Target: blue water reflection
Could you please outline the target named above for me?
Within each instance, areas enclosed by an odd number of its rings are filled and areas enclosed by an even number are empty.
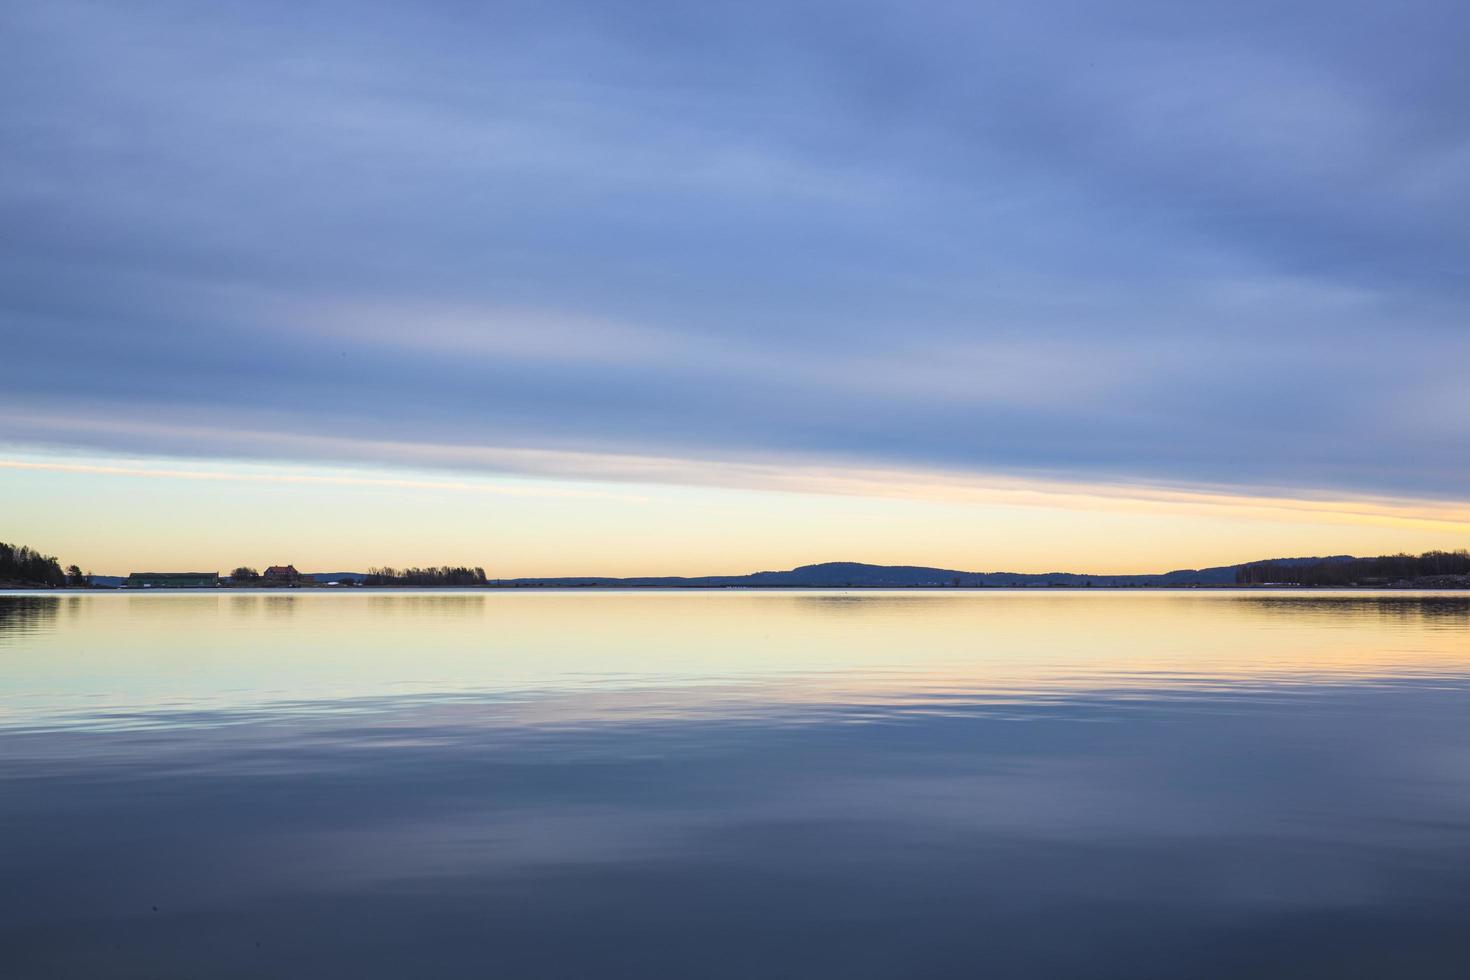
[[[1013,977],[1463,977],[1470,953],[1470,601],[1448,596],[1161,594],[978,595],[398,595],[0,597],[0,840],[0,962],[5,976]]]

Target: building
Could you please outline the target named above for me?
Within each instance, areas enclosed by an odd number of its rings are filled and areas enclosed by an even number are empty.
[[[122,584],[123,588],[213,588],[219,585],[219,572],[135,572],[130,574]]]
[[[266,569],[262,576],[264,583],[274,585],[295,585],[301,581],[301,574],[291,565],[285,566],[272,566]]]

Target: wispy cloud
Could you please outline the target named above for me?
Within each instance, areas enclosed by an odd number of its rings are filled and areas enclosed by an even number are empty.
[[[526,496],[656,501],[658,487],[691,487],[1076,511],[1152,512],[1302,523],[1441,529],[1459,535],[1470,533],[1470,505],[1451,499],[1346,495],[1329,491],[1292,492],[1262,488],[1150,485],[1139,481],[1112,484],[959,470],[881,468],[839,460],[817,461],[789,456],[742,459],[695,458],[313,437],[176,424],[139,426],[133,423],[39,420],[55,433],[87,427],[199,453],[209,445],[217,457],[260,460],[254,464],[207,462],[171,466],[156,460],[113,460],[19,453],[0,459],[0,468],[133,477],[317,485],[372,486]],[[382,475],[384,468],[413,469],[413,476]],[[578,489],[576,483],[614,484],[614,489]],[[373,467],[372,473],[340,469],[345,464]],[[538,481],[529,485],[506,481],[506,477]],[[337,461],[338,468],[322,468],[321,460]]]
[[[597,500],[647,501],[644,496],[545,485],[529,486],[508,485],[483,479],[413,478],[402,476],[374,476],[337,472],[300,472],[281,469],[267,470],[236,464],[226,467],[170,466],[132,461],[123,463],[75,462],[52,459],[0,459],[0,469],[153,479],[217,482],[263,483],[310,486],[375,487],[416,490],[457,491],[479,494],[527,497],[546,497]]]

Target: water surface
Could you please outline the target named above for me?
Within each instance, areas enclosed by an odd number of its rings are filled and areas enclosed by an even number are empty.
[[[0,976],[11,977],[1294,977],[1465,977],[1470,947],[1470,598],[1448,594],[1161,592],[349,592],[0,595]]]

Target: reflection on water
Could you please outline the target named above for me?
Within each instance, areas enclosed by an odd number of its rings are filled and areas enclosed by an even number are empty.
[[[1348,593],[352,593],[0,596],[0,975],[9,976],[1016,977],[1461,977],[1470,954],[1470,603],[1464,596]]]
[[[0,596],[0,644],[16,642],[25,634],[54,627],[62,601],[59,597],[47,595],[39,596],[16,595],[12,596]]]
[[[1307,593],[1268,594],[1252,601],[1262,612],[1287,614],[1297,618],[1314,617],[1319,621],[1345,625],[1356,625],[1369,616],[1463,629],[1470,620],[1470,598],[1462,594],[1439,594],[1421,593],[1399,594],[1333,594],[1319,596]]]

